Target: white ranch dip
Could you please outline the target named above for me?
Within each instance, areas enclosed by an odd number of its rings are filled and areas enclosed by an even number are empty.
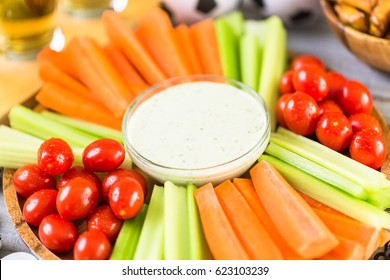
[[[261,104],[252,96],[243,90],[227,84],[203,81],[179,84],[168,88],[151,97],[138,106],[126,125],[126,136],[133,149],[149,161],[162,166],[181,169],[202,169],[223,164],[238,158],[252,150],[264,135],[267,130],[267,113]]]

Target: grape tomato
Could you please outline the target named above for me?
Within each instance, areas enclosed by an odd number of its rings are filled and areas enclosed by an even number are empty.
[[[366,113],[370,114],[372,110],[373,106],[373,99],[371,94],[367,87],[361,83],[353,80],[349,80],[345,82],[341,92],[338,96],[338,103],[341,107],[343,111],[347,116],[358,113]]]
[[[103,233],[95,230],[87,230],[80,235],[75,243],[74,248],[73,255],[75,260],[105,260],[109,258],[111,253],[112,247],[111,243]]]
[[[364,129],[372,129],[376,131],[380,134],[382,134],[382,129],[380,124],[378,120],[373,116],[369,114],[365,113],[358,113],[349,116],[349,120],[351,124],[354,133],[355,133]]]
[[[301,54],[303,55],[296,56],[291,62],[291,66],[290,68],[294,70],[299,70],[303,68],[310,68],[315,69],[320,71],[324,71],[325,69],[325,65],[323,61],[318,57],[314,55],[306,54]]]
[[[23,206],[22,212],[24,220],[30,225],[38,227],[43,218],[51,214],[56,214],[57,212],[56,203],[56,199],[58,191],[54,189],[44,189],[37,191],[28,197]]]
[[[320,101],[326,98],[329,92],[329,87],[324,72],[313,69],[308,68],[304,68],[294,72],[293,81],[294,87],[296,91],[301,91],[306,93],[312,96],[316,101]]]
[[[110,241],[114,241],[117,237],[123,223],[123,220],[116,217],[114,213],[109,205],[104,204],[94,209],[87,219],[87,230],[98,230],[104,233]]]

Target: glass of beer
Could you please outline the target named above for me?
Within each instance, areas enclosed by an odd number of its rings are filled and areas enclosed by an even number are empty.
[[[96,17],[100,16],[103,11],[112,7],[113,0],[62,0],[61,3],[63,10],[72,16],[84,18],[87,17]]]
[[[42,47],[50,43],[56,23],[56,14],[57,0],[0,0],[0,54],[12,59],[33,59]]]

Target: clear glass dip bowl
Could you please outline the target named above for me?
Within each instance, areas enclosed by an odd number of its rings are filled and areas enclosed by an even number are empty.
[[[135,165],[152,178],[162,183],[169,181],[179,185],[193,184],[199,186],[208,183],[217,184],[225,180],[241,176],[253,165],[264,151],[269,141],[270,135],[270,121],[269,112],[261,96],[251,88],[240,82],[225,77],[208,75],[193,75],[168,79],[147,89],[134,100],[125,113],[122,126],[124,141],[126,150]],[[195,145],[190,138],[196,139],[202,132],[203,128],[190,123],[194,120],[200,120],[205,114],[205,109],[212,117],[203,120],[209,132],[220,131],[224,124],[224,120],[239,121],[234,130],[229,131],[229,123],[225,127],[225,131],[221,133],[221,142],[226,142],[225,150],[217,152],[218,148],[211,146],[213,140],[217,141],[217,137],[207,134],[202,140],[206,143]],[[199,98],[185,100],[190,93],[180,93],[179,97],[159,108],[150,104],[156,103],[158,96],[161,100],[168,98],[166,90],[174,88],[182,92],[195,87],[202,87],[203,93],[199,97],[201,104],[197,104]],[[252,121],[244,119],[249,111],[256,115],[252,130],[248,130],[248,135],[238,140],[236,132]],[[160,151],[167,157],[180,157],[190,164],[183,164],[179,161],[171,162],[153,156]],[[213,98],[221,98],[215,94],[226,94],[226,91],[231,92],[234,102],[224,98],[226,102],[211,104]],[[220,106],[230,106],[232,114],[242,111],[242,113],[233,118],[230,113],[222,116],[216,116]],[[174,122],[176,118],[180,124],[179,128],[170,132],[163,125]],[[150,131],[155,136],[139,139],[145,129]],[[250,108],[242,108],[240,101],[241,97],[250,104]],[[169,117],[165,118],[158,114],[165,110],[174,114]],[[179,146],[184,146],[184,142],[190,153],[179,151]],[[202,153],[204,154],[199,158],[205,162],[196,164],[196,157]],[[179,142],[175,143],[165,139],[164,134],[169,138]],[[217,158],[227,156],[221,162]],[[148,150],[155,150],[155,154],[149,153]],[[235,140],[227,142],[230,137]],[[162,131],[153,131],[158,128]],[[218,92],[221,86],[223,90]]]

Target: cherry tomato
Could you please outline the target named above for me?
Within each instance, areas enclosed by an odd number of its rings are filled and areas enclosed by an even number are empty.
[[[286,105],[286,103],[289,98],[291,94],[284,94],[279,97],[279,98],[276,105],[276,116],[278,124],[282,126],[287,128],[287,126],[286,122],[284,118],[284,112]]]
[[[58,253],[64,253],[72,250],[77,239],[78,235],[77,229],[75,225],[70,221],[61,217],[60,215],[56,214],[52,214],[45,217],[41,222],[39,226],[38,233],[39,238],[43,245],[52,251]]]
[[[347,148],[351,140],[352,134],[352,128],[347,117],[343,113],[339,112],[330,112],[322,115],[319,119],[317,123],[316,131],[316,135],[320,143],[336,151],[341,151]]]
[[[28,197],[23,206],[22,212],[24,220],[28,223],[33,226],[37,226],[38,227],[43,218],[50,214],[57,214],[56,202],[56,198],[59,191],[52,189],[43,189],[33,193],[32,195]]]
[[[75,177],[67,182],[59,191],[56,201],[57,209],[59,214],[63,217],[70,220],[76,220],[84,218],[96,207],[98,202],[99,196],[99,191],[96,185],[90,180],[80,177]]]
[[[141,184],[136,180],[130,177],[122,177],[117,182],[112,185],[109,191],[109,204],[114,213],[118,218],[123,219],[127,219],[132,218],[138,213],[141,208],[143,204],[144,200],[143,190]]]
[[[291,63],[291,69],[296,70],[300,70],[300,69],[309,67],[315,69],[322,71],[326,70],[325,69],[325,65],[321,59],[316,56],[308,54],[303,54],[294,58]]]
[[[120,168],[112,171],[108,173],[103,177],[102,182],[102,195],[104,200],[108,202],[109,200],[108,196],[110,188],[114,184],[120,179],[124,177],[130,177],[138,181],[141,185],[143,190],[144,196],[145,197],[147,196],[148,188],[147,183],[145,178],[142,174],[135,170],[131,169]]]
[[[56,181],[55,177],[44,173],[39,169],[38,164],[28,164],[21,167],[16,170],[13,176],[12,181],[16,192],[24,198],[28,198],[32,194],[37,191],[43,189],[56,189]]]
[[[373,99],[371,94],[369,90],[361,83],[357,81],[351,80],[347,80],[342,88],[341,94],[338,97],[338,102],[344,112],[347,116],[358,113],[366,113],[370,114],[372,110],[373,106]]]
[[[110,241],[114,241],[117,237],[122,226],[123,220],[116,217],[112,210],[110,206],[105,204],[100,206],[93,210],[91,214],[87,217],[87,230],[98,230],[104,233]]]
[[[40,146],[38,150],[38,155],[37,159],[39,168],[45,173],[54,176],[60,175],[70,168],[74,160],[73,152],[71,148],[67,142],[62,139],[58,138],[51,138],[44,141]]]
[[[125,152],[124,148],[121,143],[115,140],[111,139],[99,139],[90,144],[84,149],[82,157],[83,164],[86,169],[95,172],[108,172],[113,170],[117,168],[121,165],[124,160],[125,156]]]
[[[386,156],[386,148],[385,143],[383,137],[379,133],[374,130],[369,129],[365,129],[356,133],[352,138],[349,149],[351,158],[361,163],[374,169],[380,168],[385,160]]]
[[[320,109],[320,115],[325,114],[323,113],[334,112],[338,112],[343,113],[343,112],[341,108],[334,100],[329,99],[325,99],[319,102],[318,101],[318,105]]]
[[[349,116],[349,120],[351,124],[354,133],[364,129],[372,129],[376,131],[380,134],[382,134],[382,129],[380,124],[378,120],[373,116],[369,114],[365,113],[357,113],[359,114],[354,114]]]
[[[310,95],[317,101],[321,101],[327,97],[329,91],[329,87],[324,72],[309,68],[303,68],[294,72],[293,83],[296,91],[302,91]]]
[[[87,230],[80,235],[77,240],[74,246],[73,256],[75,260],[105,260],[109,258],[111,253],[112,247],[110,242],[106,236],[102,232],[94,230]]]
[[[309,95],[303,92],[296,92],[293,94],[291,94],[286,103],[284,114],[284,118],[289,129],[298,134],[303,135],[308,135],[312,134],[315,130],[318,119],[320,115],[319,112],[319,107],[316,101]]]
[[[294,93],[295,91],[294,85],[293,84],[293,80],[294,70],[287,70],[282,76],[279,83],[279,92],[281,95],[289,93]]]
[[[330,72],[326,72],[325,76],[329,87],[329,92],[327,97],[333,100],[337,100],[337,96],[341,93],[342,88],[346,80],[346,79],[341,73],[334,71],[328,71]]]

